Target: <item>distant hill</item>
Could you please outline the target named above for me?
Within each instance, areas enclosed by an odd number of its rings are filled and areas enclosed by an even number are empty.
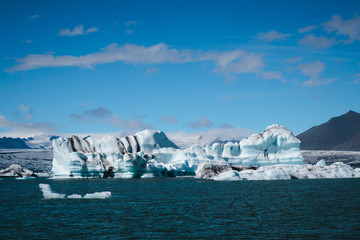
[[[25,141],[19,138],[2,137],[4,138],[0,138],[0,149],[30,149],[30,147],[26,145]]]
[[[360,151],[360,114],[354,111],[350,111],[345,114],[340,116],[331,118],[329,121],[318,126],[315,126],[297,136],[301,141],[301,150],[332,150],[355,151]]]

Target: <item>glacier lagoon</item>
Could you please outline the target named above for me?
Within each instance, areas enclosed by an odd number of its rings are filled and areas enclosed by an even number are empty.
[[[112,137],[85,140],[75,137],[54,141],[54,158],[45,152],[31,151],[27,152],[15,151],[7,151],[2,153],[1,159],[13,163],[13,157],[35,170],[53,170],[54,179],[38,178],[22,181],[15,180],[29,178],[1,178],[0,195],[2,218],[0,229],[0,236],[7,239],[31,238],[44,239],[54,236],[61,238],[87,238],[91,239],[126,238],[176,239],[181,238],[264,238],[268,239],[289,238],[353,238],[358,236],[360,231],[357,224],[360,220],[360,187],[359,168],[355,169],[345,164],[327,160],[318,161],[324,154],[319,152],[312,155],[311,161],[304,161],[299,148],[299,142],[290,131],[279,125],[271,125],[261,134],[255,134],[238,143],[218,144],[202,147],[195,145],[186,149],[178,149],[159,131],[144,131],[124,139]],[[15,176],[18,172],[28,175],[28,171],[19,166],[12,166],[0,172],[5,176]],[[101,179],[94,178],[88,174],[96,172],[102,178],[111,167],[115,178]],[[312,180],[307,178],[352,178],[350,179],[322,179]],[[355,154],[351,153],[344,157],[353,161]],[[173,177],[186,174],[197,177]],[[227,181],[229,180],[261,180],[259,181]],[[273,179],[282,179],[279,181],[260,181]],[[289,180],[294,178],[306,180]]]
[[[117,179],[77,179],[55,180],[40,178],[23,181],[3,178],[0,182],[0,209],[1,213],[0,236],[4,239],[42,239],[57,238],[118,239],[122,238],[159,239],[220,238],[267,239],[302,239],[306,238],[327,239],[333,238],[352,239],[358,238],[360,231],[359,225],[360,219],[360,178],[344,179],[292,180],[264,181],[217,182],[185,177],[177,178]],[[104,199],[44,199],[39,187],[40,183],[49,184],[55,192],[70,195],[108,191],[112,193],[110,198]]]

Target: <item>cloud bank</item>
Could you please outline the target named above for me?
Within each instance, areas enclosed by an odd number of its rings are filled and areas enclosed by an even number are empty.
[[[82,25],[78,25],[72,30],[68,29],[70,28],[61,29],[59,32],[59,36],[65,36],[72,37],[78,35],[85,35],[93,32],[97,32],[98,30],[98,29],[94,27],[84,30],[84,26]]]
[[[0,135],[14,137],[26,137],[36,135],[38,135],[56,133],[57,129],[53,124],[44,122],[36,122],[30,123],[16,122],[9,119],[2,115],[0,115],[0,128],[4,128],[4,129],[10,130],[6,132],[1,132]]]
[[[154,128],[154,126],[152,125],[139,120],[139,117],[134,117],[129,120],[124,119],[118,116],[111,111],[103,107],[97,107],[99,108],[84,111],[83,113],[79,114],[70,114],[69,117],[71,120],[83,122],[104,123],[120,129],[132,130],[136,129],[139,130],[143,129]]]
[[[177,64],[193,62],[202,62],[209,61],[215,64],[215,71],[221,73],[258,73],[264,66],[262,54],[253,53],[242,50],[238,50],[223,52],[209,51],[211,52],[203,52],[191,50],[179,50],[171,47],[164,43],[156,44],[148,47],[134,44],[127,44],[120,46],[113,43],[104,48],[100,51],[80,56],[66,55],[60,56],[56,56],[52,54],[31,54],[24,57],[16,59],[17,65],[6,69],[8,72],[23,71],[42,68],[57,67],[73,67],[92,68],[99,64],[122,62],[126,64],[138,64],[147,65],[163,63],[168,63]]]

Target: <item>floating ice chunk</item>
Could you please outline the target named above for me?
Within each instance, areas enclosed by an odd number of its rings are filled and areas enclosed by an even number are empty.
[[[66,198],[73,199],[80,199],[83,197],[81,195],[77,194],[71,194],[73,195],[68,195],[68,197]]]
[[[17,177],[14,179],[19,180],[24,180],[35,179],[35,177],[27,176],[23,176],[21,177]]]
[[[39,184],[40,189],[42,192],[45,199],[50,199],[61,198],[65,198],[65,194],[60,194],[53,192],[48,184]]]
[[[328,166],[323,166],[296,164],[283,164],[267,166],[262,166],[257,169],[234,170],[234,168],[227,171],[214,171],[213,168],[209,168],[206,164],[199,166],[202,168],[197,170],[197,176],[195,176],[199,178],[210,179],[219,181],[230,180],[258,180],[303,179],[311,179],[334,178],[356,178],[360,177],[360,173],[359,169],[354,169],[350,166],[340,162],[338,162]],[[204,174],[211,169],[210,173]]]
[[[326,166],[326,164],[324,159],[322,159],[316,163],[316,166]]]
[[[1,170],[0,171],[0,176],[3,177],[36,177],[36,173],[35,175],[31,170],[24,168],[23,168],[18,164],[13,164],[8,167],[8,168]]]
[[[110,198],[111,196],[111,192],[107,191],[103,191],[105,192],[100,192],[90,193],[86,194],[83,198],[81,195],[77,194],[68,195],[67,198],[70,199],[103,199]],[[42,192],[45,199],[54,199],[58,198],[63,199],[67,196],[65,194],[61,194],[53,192],[49,184],[39,184],[39,187]]]
[[[103,191],[105,192],[101,192],[89,193],[84,196],[84,199],[103,199],[110,198],[111,196],[111,192],[107,191]]]

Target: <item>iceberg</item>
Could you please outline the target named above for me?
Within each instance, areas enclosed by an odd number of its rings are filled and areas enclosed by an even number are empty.
[[[50,187],[50,185],[46,184],[39,184],[39,187],[43,194],[43,197],[46,199],[60,199],[65,198],[65,194],[60,194],[52,191]]]
[[[111,192],[106,191],[104,192],[98,192],[87,194],[82,198],[86,199],[105,199],[111,197]]]
[[[237,165],[254,167],[278,164],[304,164],[300,149],[300,142],[291,131],[280,125],[273,124],[260,134],[254,134],[240,142],[216,143],[211,145],[201,146],[196,144],[184,149],[177,147],[163,132],[154,130],[145,130],[126,137],[118,138],[109,135],[99,139],[87,138],[86,140],[76,136],[69,138],[58,138],[53,140],[53,153],[52,172],[54,178],[66,178],[70,177],[81,178],[133,178],[166,177],[189,175],[195,176],[199,166],[203,164],[216,164],[229,167]],[[217,170],[216,174],[225,170],[221,168]]]
[[[356,178],[360,177],[360,169],[354,169],[350,166],[341,162],[337,162],[329,166],[305,164],[284,164],[260,166],[261,167],[252,169],[246,168],[240,169],[235,167],[230,168],[226,165],[218,165],[214,164],[210,165],[206,164],[202,164],[198,169],[196,173],[196,178],[208,179],[218,181],[250,180],[275,180],[298,179],[311,179],[334,178]],[[218,169],[223,169],[223,171],[219,171]]]
[[[49,184],[45,184],[43,183],[38,185],[43,194],[44,199],[65,199],[65,198],[71,199],[103,199],[110,198],[111,196],[111,192],[108,191],[91,193],[86,194],[83,198],[81,195],[77,194],[68,195],[67,198],[66,195],[64,194],[60,194],[52,191],[52,190]]]
[[[240,142],[240,146],[241,152],[240,158],[231,160],[231,163],[246,165],[263,165],[286,164],[303,164],[303,158],[300,152],[300,140],[295,137],[291,131],[287,129],[283,126],[276,124],[274,124],[267,127],[263,133],[254,134]]]
[[[0,171],[0,177],[14,177],[23,179],[27,179],[37,177],[37,176],[35,173],[28,169],[22,167],[18,164],[13,164],[8,167],[8,168],[1,170]]]

